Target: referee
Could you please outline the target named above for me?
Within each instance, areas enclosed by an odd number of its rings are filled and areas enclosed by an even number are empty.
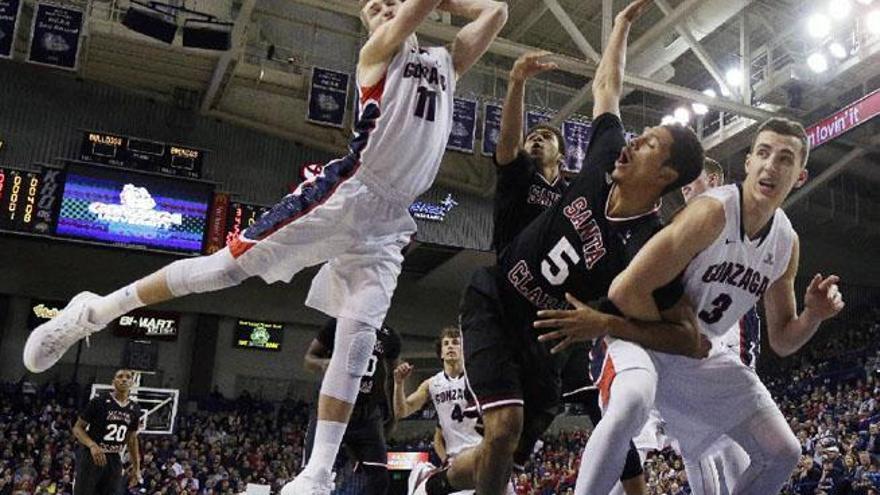
[[[140,456],[137,434],[141,413],[140,407],[129,398],[133,375],[130,370],[120,369],[114,374],[113,385],[114,389],[110,394],[93,397],[80,414],[72,431],[81,445],[76,454],[77,463],[74,484],[74,495],[117,495],[123,493],[123,469],[121,455],[127,445],[132,464],[129,474],[129,486],[137,486],[140,478]]]

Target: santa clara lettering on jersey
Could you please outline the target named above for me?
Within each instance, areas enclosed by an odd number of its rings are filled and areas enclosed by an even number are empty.
[[[529,189],[529,193],[527,199],[528,204],[540,205],[546,207],[550,207],[562,196],[557,192],[550,189],[533,184]]]
[[[743,289],[751,294],[761,298],[769,285],[769,278],[761,274],[758,270],[747,267],[739,263],[729,262],[723,262],[716,264],[710,265],[706,270],[702,276],[702,281],[706,283],[717,282]]]
[[[560,300],[548,294],[540,287],[534,284],[534,278],[529,269],[528,264],[524,261],[520,261],[508,272],[507,277],[509,281],[516,289],[519,293],[537,307],[543,309],[564,309],[568,308],[568,303]]]
[[[564,215],[569,219],[577,232],[583,245],[583,254],[585,263],[588,269],[591,269],[606,253],[601,231],[598,226],[588,201],[583,197],[578,197],[567,206],[563,210]]]

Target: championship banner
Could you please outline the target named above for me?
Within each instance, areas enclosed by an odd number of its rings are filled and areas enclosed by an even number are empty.
[[[119,318],[112,323],[113,334],[120,337],[140,339],[146,338],[172,341],[177,339],[179,324],[179,317],[178,313],[156,311],[143,308],[139,308]]]
[[[28,62],[71,70],[76,70],[80,45],[84,15],[82,10],[74,8],[41,3],[37,5],[32,28]]]
[[[502,108],[500,105],[487,104],[484,107],[484,119],[482,137],[482,155],[491,156],[494,154],[500,131]]]
[[[314,67],[312,71],[311,85],[309,93],[307,121],[317,124],[342,128],[344,118],[346,101],[348,96],[348,88],[349,74],[318,67]]]
[[[446,149],[469,153],[474,153],[474,148],[477,112],[477,101],[456,98],[454,99],[453,120],[453,124]]]
[[[540,111],[536,110],[530,110],[526,111],[524,120],[525,130],[526,135],[534,126],[540,124],[545,123],[551,120],[553,114],[549,112]]]
[[[229,208],[230,194],[218,192],[214,196],[208,218],[208,230],[204,254],[210,255],[223,248],[226,244],[226,235],[227,217]]]
[[[840,110],[833,115],[811,126],[806,129],[811,149],[814,149],[842,135],[860,125],[869,121],[880,114],[880,88],[872,93]]]
[[[21,4],[21,0],[0,0],[0,58],[11,58],[18,25],[18,21],[20,17]]]
[[[590,123],[571,121],[563,121],[562,131],[565,142],[566,152],[565,160],[563,164],[563,171],[574,173],[578,173],[583,166],[583,162],[586,156],[586,152],[590,141],[592,130]]]
[[[31,226],[31,230],[36,233],[49,235],[54,234],[56,222],[60,206],[61,194],[64,183],[64,170],[57,168],[47,166],[43,166],[41,170],[41,182],[36,199],[35,221]]]

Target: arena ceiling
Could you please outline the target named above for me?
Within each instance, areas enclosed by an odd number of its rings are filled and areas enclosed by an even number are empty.
[[[880,33],[872,35],[863,20],[870,9],[880,9],[880,0],[850,0],[853,11],[833,24],[823,39],[810,38],[805,25],[812,14],[828,11],[828,0],[655,0],[656,5],[635,25],[631,33],[623,119],[632,130],[655,124],[678,107],[691,108],[692,103],[704,103],[711,111],[700,119],[692,114],[690,124],[701,129],[710,155],[719,159],[734,178],[743,177],[742,163],[757,121],[776,114],[794,117],[809,125],[880,87]],[[364,31],[359,21],[356,0],[172,0],[166,2],[208,12],[234,22],[232,50],[224,52],[184,48],[178,40],[170,46],[129,30],[119,22],[130,2],[124,0],[67,0],[89,9],[87,35],[77,76],[122,87],[209,116],[281,136],[335,153],[344,150],[349,132],[310,125],[304,120],[310,68],[316,66],[352,72]],[[504,78],[515,57],[534,48],[556,52],[560,70],[529,84],[528,103],[557,111],[560,117],[589,113],[589,82],[614,14],[626,4],[626,0],[509,0],[509,20],[502,34],[478,66],[460,82],[459,89],[483,99],[500,99],[505,89]],[[845,245],[852,251],[880,242],[880,142],[877,122],[871,122],[816,150],[810,163],[814,186],[790,200],[788,210],[807,234]],[[442,184],[485,195],[491,192],[493,176],[488,159],[452,153],[445,158],[439,179]],[[450,42],[462,21],[438,14],[419,28],[420,37],[434,43]],[[828,69],[820,74],[808,69],[807,58],[837,39],[847,45],[845,58],[831,59]],[[29,22],[35,0],[26,0],[22,22]],[[28,40],[17,41],[18,58],[23,60]],[[710,87],[720,96],[712,97],[703,93]],[[745,75],[731,79],[731,68]]]

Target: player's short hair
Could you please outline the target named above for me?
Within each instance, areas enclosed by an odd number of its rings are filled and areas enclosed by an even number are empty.
[[[670,133],[673,139],[669,158],[664,165],[672,168],[677,172],[678,176],[676,180],[665,188],[662,195],[677,190],[693,181],[699,176],[703,169],[705,158],[704,150],[695,132],[689,127],[678,124],[669,124],[661,126]]]
[[[722,184],[724,183],[725,178],[725,174],[723,169],[719,162],[709,157],[705,157],[703,167],[703,172],[707,175],[715,175],[719,177]]]
[[[435,343],[435,353],[438,358],[442,359],[442,343],[444,338],[461,338],[461,332],[459,328],[454,326],[447,326],[442,329]]]
[[[795,137],[800,141],[802,148],[802,159],[801,168],[805,167],[808,161],[810,148],[809,141],[805,128],[799,122],[789,119],[781,117],[774,117],[769,119],[760,125],[755,135],[751,148],[753,149],[758,136],[764,131],[771,131],[781,135]]]
[[[553,133],[557,139],[559,154],[564,157],[566,152],[565,145],[565,141],[562,133],[560,129],[545,123],[540,123],[531,127],[528,131],[526,135],[527,136],[538,130],[547,130]]]

